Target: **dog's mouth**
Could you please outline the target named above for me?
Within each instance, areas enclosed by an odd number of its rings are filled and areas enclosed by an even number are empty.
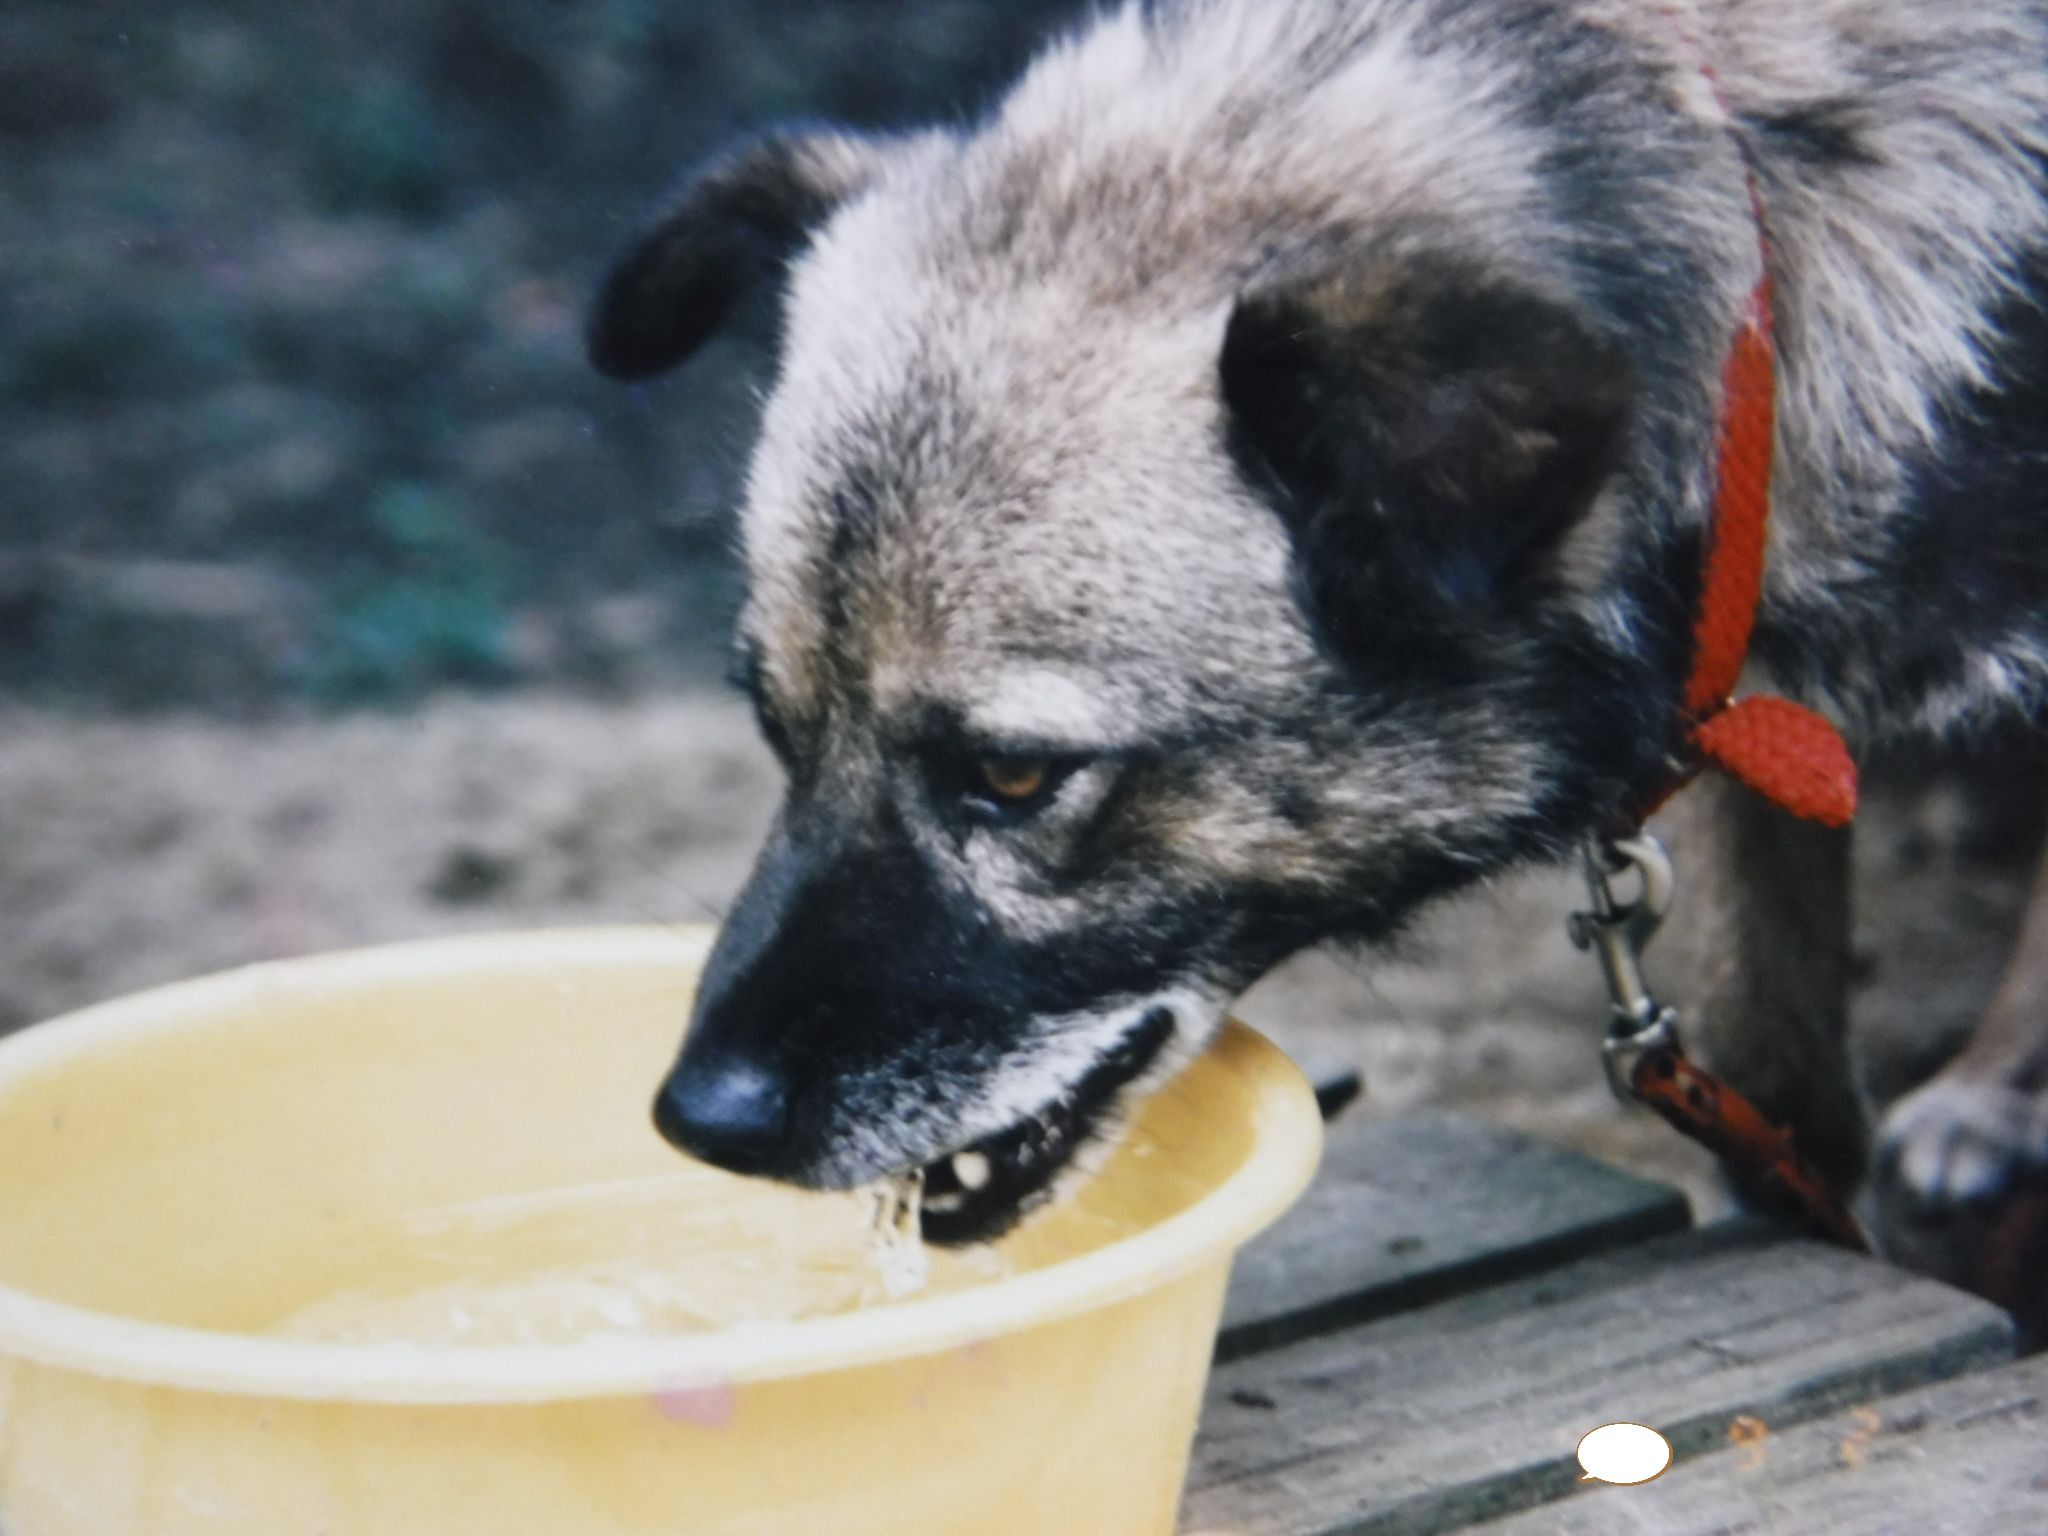
[[[1022,1120],[924,1167],[923,1234],[928,1242],[950,1246],[993,1240],[1050,1197],[1060,1176],[1081,1149],[1097,1138],[1110,1122],[1119,1096],[1153,1066],[1174,1034],[1175,1018],[1170,1008],[1151,1007],[1068,1093]]]

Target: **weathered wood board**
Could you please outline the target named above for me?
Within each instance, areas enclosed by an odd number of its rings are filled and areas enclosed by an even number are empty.
[[[1762,1438],[1681,1463],[1653,1482],[1630,1489],[1588,1485],[1562,1502],[1475,1528],[1474,1536],[1712,1536],[2048,1536],[2048,1356],[1868,1403],[1780,1433],[1764,1423]]]
[[[1666,1432],[1683,1458],[1720,1445],[1738,1414],[1785,1427],[1888,1393],[1959,1375],[2011,1356],[2011,1327],[2001,1312],[1973,1298],[1882,1264],[1753,1223],[1730,1223],[1659,1239],[1429,1306],[1233,1361],[1214,1372],[1182,1528],[1244,1536],[1425,1536],[1545,1503],[1574,1492],[1579,1472],[1572,1452],[1583,1432],[1613,1419],[1646,1422]]]
[[[1614,1170],[1577,1152],[1443,1111],[1380,1117],[1356,1109],[1332,1122],[1318,1180],[1291,1213],[1238,1256],[1218,1347],[1219,1360],[1425,1304],[1689,1225],[1690,1212],[1680,1191]]]

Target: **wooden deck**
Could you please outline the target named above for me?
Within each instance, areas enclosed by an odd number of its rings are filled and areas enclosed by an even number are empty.
[[[2016,1364],[2006,1317],[1978,1299],[1868,1259],[1746,1220],[1693,1230],[1678,1193],[1531,1139],[1445,1114],[1381,1119],[1355,1110],[1333,1124],[1323,1174],[1304,1202],[1239,1261],[1183,1512],[1188,1536],[1415,1536],[1480,1529],[1492,1536],[2048,1536],[2048,1355]],[[1574,1448],[1584,1432],[1617,1419],[1653,1424],[1674,1444],[1675,1467],[1645,1486],[1581,1483]]]

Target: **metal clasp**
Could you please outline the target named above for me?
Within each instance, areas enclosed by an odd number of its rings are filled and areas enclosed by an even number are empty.
[[[1641,966],[1641,953],[1662,923],[1674,896],[1675,878],[1669,855],[1655,838],[1643,834],[1611,842],[1590,840],[1582,847],[1582,865],[1593,908],[1572,914],[1567,931],[1576,947],[1594,952],[1600,960],[1610,996],[1611,1016],[1602,1059],[1611,1089],[1625,1102],[1637,1101],[1632,1088],[1635,1065],[1647,1051],[1677,1045],[1677,1011],[1659,1003],[1647,986]],[[1617,896],[1614,881],[1633,868],[1639,887],[1632,901]]]

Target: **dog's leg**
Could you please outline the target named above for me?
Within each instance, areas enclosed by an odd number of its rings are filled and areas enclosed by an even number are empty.
[[[1890,1108],[1881,1135],[1873,1202],[1884,1245],[1894,1256],[1980,1292],[2013,1310],[2040,1342],[2048,1343],[2048,858],[2044,858],[2006,975],[1991,1005],[1960,1051],[1943,1070]]]
[[[1669,989],[1686,1010],[1688,1031],[1704,1059],[1769,1115],[1794,1130],[1802,1150],[1836,1189],[1846,1194],[1862,1176],[1868,1139],[1866,1118],[1849,1062],[1846,1007],[1850,973],[1850,834],[1799,821],[1732,783],[1708,777],[1678,799],[1670,821],[1680,880],[1669,940],[1694,974]]]

